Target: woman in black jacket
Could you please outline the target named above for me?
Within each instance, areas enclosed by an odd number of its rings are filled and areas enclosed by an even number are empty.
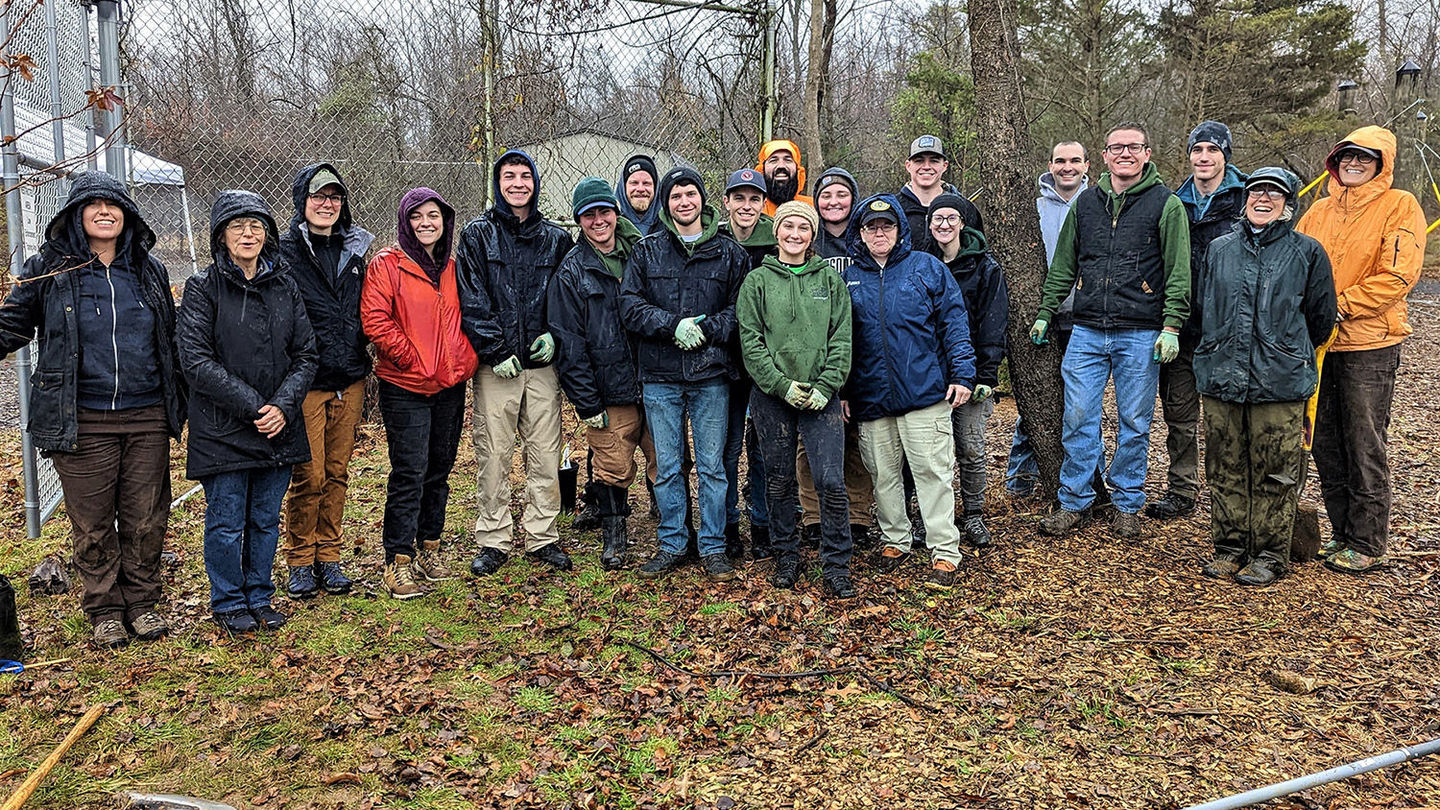
[[[271,573],[278,542],[279,512],[294,464],[308,461],[310,454],[301,407],[317,368],[315,341],[298,288],[277,260],[277,227],[266,203],[252,191],[221,191],[211,210],[212,265],[188,279],[179,312],[177,338],[183,370],[191,389],[187,476],[203,482],[207,502],[204,551],[215,621],[230,633],[279,628],[287,619],[270,605],[274,590]]]
[[[26,263],[15,286],[0,307],[0,359],[39,338],[38,360],[31,378],[29,433],[59,474],[74,541],[74,559],[83,588],[82,607],[93,625],[93,641],[100,647],[118,647],[128,643],[127,628],[143,641],[157,639],[168,633],[168,624],[155,608],[161,594],[160,557],[171,505],[169,438],[179,438],[184,419],[185,389],[174,350],[175,309],[165,267],[148,253],[156,239],[121,183],[102,172],[77,173],[65,204],[47,226],[45,244]]]

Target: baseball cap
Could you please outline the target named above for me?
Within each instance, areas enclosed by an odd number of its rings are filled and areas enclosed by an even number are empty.
[[[865,206],[860,215],[860,225],[862,226],[876,220],[885,219],[899,225],[899,214],[893,205],[883,199],[873,200]]]
[[[941,139],[933,135],[922,135],[911,142],[909,156],[912,158],[925,153],[932,153],[938,155],[943,158],[946,158]]]
[[[745,168],[730,173],[724,192],[728,194],[733,190],[748,187],[756,189],[763,194],[767,193],[766,181],[762,173],[750,168]]]
[[[328,169],[322,168],[315,173],[308,184],[308,193],[314,194],[329,185],[333,185],[337,186],[344,192],[348,192],[344,184],[334,172]]]

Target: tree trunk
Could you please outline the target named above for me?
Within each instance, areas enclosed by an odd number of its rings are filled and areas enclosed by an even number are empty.
[[[821,112],[828,61],[825,39],[826,0],[810,0],[809,38],[804,105],[804,127],[801,147],[806,165],[807,176],[818,180],[820,172],[825,169],[821,137]]]
[[[1009,290],[1008,360],[1011,385],[1034,447],[1041,474],[1040,484],[1048,495],[1056,493],[1062,453],[1060,439],[1063,409],[1060,379],[1060,354],[1054,343],[1036,347],[1028,338],[1029,328],[1039,307],[1047,267],[1034,199],[1035,187],[1030,161],[1032,147],[1021,90],[1021,65],[1015,23],[1019,16],[1011,0],[969,0],[969,26],[972,67],[976,96],[978,142],[988,146],[980,152],[982,171],[993,191],[988,230],[990,244],[1005,274]]]

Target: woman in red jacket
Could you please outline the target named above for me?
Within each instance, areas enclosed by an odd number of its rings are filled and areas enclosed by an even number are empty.
[[[448,478],[456,457],[464,413],[465,385],[477,370],[478,358],[461,330],[452,246],[455,212],[433,189],[416,188],[403,195],[399,211],[398,244],[382,250],[369,264],[361,298],[361,321],[365,333],[379,351],[374,373],[379,379],[380,408],[386,432],[390,463],[383,531],[386,565],[382,579],[391,596],[403,600],[424,594],[417,580],[438,581],[451,577],[438,553],[449,491]]]

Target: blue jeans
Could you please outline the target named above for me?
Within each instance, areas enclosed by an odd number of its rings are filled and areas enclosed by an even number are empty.
[[[1117,446],[1106,476],[1115,508],[1126,513],[1138,513],[1144,505],[1150,427],[1158,390],[1159,363],[1152,358],[1159,329],[1096,329],[1076,324],[1062,364],[1065,408],[1062,439],[1064,450],[1059,497],[1063,509],[1079,512],[1089,507],[1095,499],[1093,475],[1104,454],[1101,424],[1103,397],[1107,383],[1113,375],[1118,418]]]
[[[763,462],[752,441],[746,441],[747,432],[753,440],[754,430],[746,430],[746,420],[753,384],[748,378],[730,383],[724,451],[724,463],[726,478],[726,522],[731,525],[738,524],[741,516],[739,508],[740,485],[739,464],[743,446],[748,459],[747,485],[749,510],[752,525],[765,525],[769,523]]]
[[[698,542],[700,555],[723,554],[727,488],[724,455],[728,417],[729,383],[722,379],[696,383],[645,383],[643,393],[645,409],[656,451],[657,473],[655,492],[661,517],[657,533],[661,550],[678,555],[684,552],[688,536],[685,527],[686,508],[685,487],[681,469],[683,454],[683,421],[687,412],[690,420],[692,444],[699,485],[700,522]]]
[[[1015,494],[1026,495],[1033,491],[1039,477],[1038,463],[1027,431],[1022,418],[1017,416],[1015,423],[1005,482],[1006,489]]]
[[[211,587],[211,610],[218,614],[270,606],[275,589],[272,580],[272,570],[278,544],[281,505],[291,479],[291,466],[220,473],[202,479],[206,500],[204,560]]]

